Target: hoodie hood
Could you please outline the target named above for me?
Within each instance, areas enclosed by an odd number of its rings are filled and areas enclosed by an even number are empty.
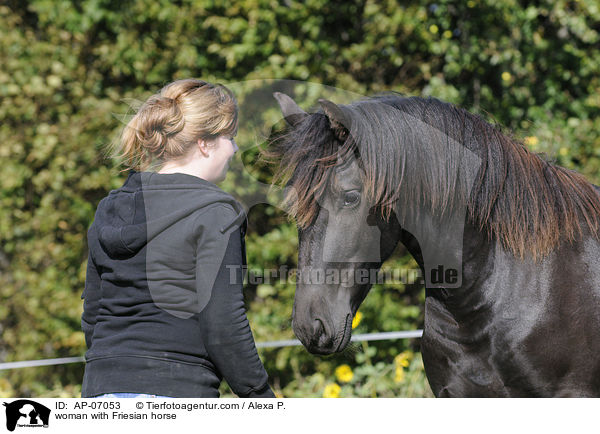
[[[245,223],[246,214],[242,206],[231,196],[212,183],[194,176],[180,173],[162,174],[151,172],[139,172],[131,171],[123,186],[117,190],[113,190],[100,202],[95,220],[96,228],[100,245],[110,258],[123,258],[135,255],[151,240],[170,226],[203,208],[216,203],[228,204],[233,208],[237,216],[230,221],[224,221],[218,229],[223,233],[234,225],[241,226]]]

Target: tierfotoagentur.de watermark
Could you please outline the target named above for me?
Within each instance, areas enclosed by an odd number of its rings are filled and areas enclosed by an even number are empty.
[[[325,284],[332,284],[348,287],[356,285],[391,284],[425,284],[421,270],[401,268],[376,270],[371,268],[318,268],[306,267],[302,269],[281,266],[277,268],[258,269],[237,265],[227,265],[226,267],[229,271],[229,280],[231,284],[245,283],[253,285],[283,283],[295,284],[299,283],[320,285]],[[242,275],[244,282],[239,282]],[[242,274],[238,273],[241,268]]]

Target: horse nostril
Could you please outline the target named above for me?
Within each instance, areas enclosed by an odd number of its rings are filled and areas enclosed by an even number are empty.
[[[313,335],[314,337],[318,338],[323,334],[325,333],[325,329],[323,323],[319,318],[315,319],[313,323],[314,324]]]
[[[331,338],[328,334],[323,321],[317,318],[314,322],[314,332],[313,336],[314,342],[316,342],[319,347],[324,348],[328,347],[331,343]]]

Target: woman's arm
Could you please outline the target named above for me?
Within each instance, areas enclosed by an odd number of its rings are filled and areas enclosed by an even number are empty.
[[[251,330],[246,315],[243,296],[243,276],[242,267],[245,263],[244,259],[245,253],[239,224],[223,232],[218,228],[223,228],[224,224],[235,219],[236,215],[232,208],[220,205],[202,214],[202,232],[197,249],[196,277],[199,291],[205,291],[215,275],[208,303],[199,314],[199,320],[205,345],[212,361],[235,393],[241,397],[275,397],[268,384],[268,376],[258,355]],[[205,298],[200,293],[199,298]]]
[[[91,348],[93,333],[101,295],[101,288],[100,290],[101,279],[90,250],[88,257],[87,269],[85,287],[81,297],[84,301],[83,313],[81,319],[81,323],[82,329],[85,335],[86,347]],[[94,230],[91,227],[88,233],[88,245],[91,245],[91,239]]]

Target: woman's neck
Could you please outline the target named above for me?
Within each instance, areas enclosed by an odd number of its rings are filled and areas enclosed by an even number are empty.
[[[170,161],[163,164],[157,173],[162,174],[169,174],[180,173],[189,175],[197,177],[208,181],[213,182],[208,175],[207,172],[198,161],[191,161],[183,164],[175,161]]]

